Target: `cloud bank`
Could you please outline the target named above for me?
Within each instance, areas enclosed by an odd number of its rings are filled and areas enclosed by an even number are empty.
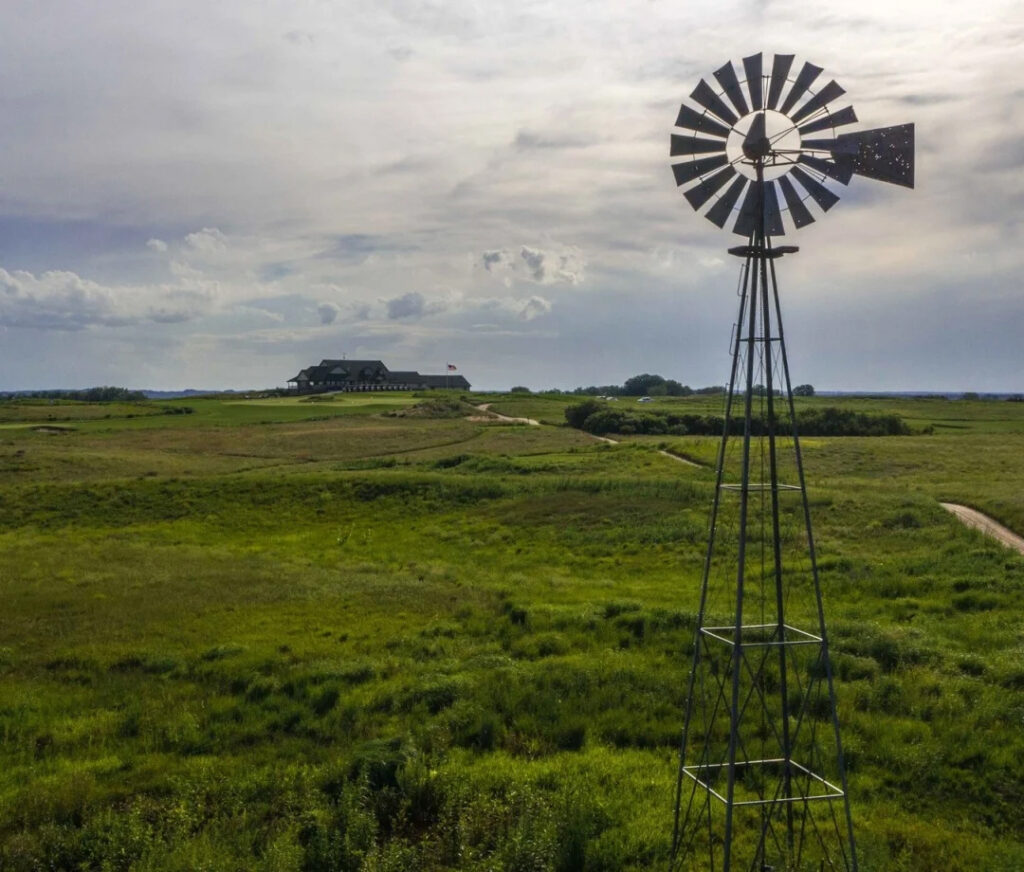
[[[4,199],[0,207],[0,389],[147,379],[152,387],[279,384],[312,358],[362,354],[415,370],[452,357],[477,387],[618,382],[635,371],[658,371],[694,384],[723,381],[737,265],[723,251],[735,241],[692,212],[673,185],[667,137],[681,99],[723,62],[758,50],[802,52],[840,82],[864,127],[917,123],[918,188],[911,192],[856,178],[829,215],[792,239],[802,250],[780,266],[794,373],[822,388],[1021,390],[1019,342],[1004,327],[1020,321],[1019,281],[1024,259],[1023,91],[1018,76],[1022,29],[1015,5],[997,0],[974,4],[860,3],[745,2],[509,4],[455,0],[446,4],[254,5],[230,0],[213,7],[190,0],[162,9],[102,0],[99,9],[67,5],[57,17],[43,4],[0,8],[4,94]]]

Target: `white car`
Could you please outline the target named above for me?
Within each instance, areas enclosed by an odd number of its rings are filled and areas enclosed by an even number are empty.
[[[653,401],[651,397],[649,396],[642,396],[644,397],[640,397],[637,401],[639,403],[648,403]]]

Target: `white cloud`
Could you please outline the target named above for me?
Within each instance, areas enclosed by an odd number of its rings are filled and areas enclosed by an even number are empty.
[[[521,307],[519,317],[525,321],[530,321],[547,314],[551,311],[552,305],[550,301],[538,296],[531,296]]]
[[[0,267],[0,323],[8,327],[19,327],[45,330],[74,331],[92,327],[122,327],[143,322],[164,323],[178,323],[190,320],[207,310],[211,302],[210,294],[199,287],[190,289],[153,286],[107,286],[85,279],[70,271],[48,271],[38,275],[25,271],[10,272]]]
[[[156,238],[150,238],[146,243],[146,247],[154,251],[163,253],[167,251],[168,247],[167,243],[160,239]]]
[[[495,275],[503,275],[507,278],[516,278],[538,284],[564,284],[577,285],[584,281],[584,259],[579,249],[573,246],[550,246],[545,249],[523,245],[515,256],[508,249],[496,249],[484,251],[479,260],[486,271]]]
[[[185,235],[185,244],[193,250],[205,253],[222,252],[227,246],[227,238],[218,228],[203,227],[202,230]]]

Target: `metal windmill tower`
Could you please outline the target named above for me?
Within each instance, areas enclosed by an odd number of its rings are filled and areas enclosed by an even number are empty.
[[[794,55],[775,55],[766,75],[761,53],[742,59],[743,79],[730,61],[714,72],[717,88],[702,79],[679,112],[670,142],[674,176],[691,205],[719,227],[727,225],[747,242],[728,251],[741,259],[738,314],[732,337],[732,359],[689,682],[676,795],[672,870],[858,870],[815,545],[782,324],[775,260],[799,249],[773,245],[773,239],[816,220],[809,205],[826,212],[840,199],[825,182],[849,184],[854,174],[913,188],[913,124],[851,133],[838,130],[858,121],[852,108],[829,108],[845,91],[833,80],[815,90],[822,69],[806,62],[792,79]]]

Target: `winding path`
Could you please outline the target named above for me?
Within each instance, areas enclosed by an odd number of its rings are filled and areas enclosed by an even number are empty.
[[[940,505],[959,519],[965,525],[978,530],[995,539],[1007,547],[1015,550],[1019,553],[1024,554],[1024,538],[979,511],[963,505],[942,502]]]
[[[474,407],[499,420],[510,423],[524,423],[533,426],[540,426],[540,422],[534,419],[523,417],[511,417],[500,414],[490,410],[492,403],[485,403]]]
[[[698,468],[702,465],[686,458],[663,449],[658,449],[656,452],[662,455],[682,464]],[[591,434],[586,434],[597,440],[613,445],[620,444],[619,441],[608,437]]]
[[[540,426],[540,422],[534,419],[523,417],[513,417],[505,416],[491,410],[492,403],[485,403],[474,407],[501,421],[512,423],[524,423],[533,426]],[[675,461],[692,467],[701,468],[701,464],[659,448],[658,453]],[[619,444],[618,440],[607,437],[588,434],[593,438],[611,444]]]

